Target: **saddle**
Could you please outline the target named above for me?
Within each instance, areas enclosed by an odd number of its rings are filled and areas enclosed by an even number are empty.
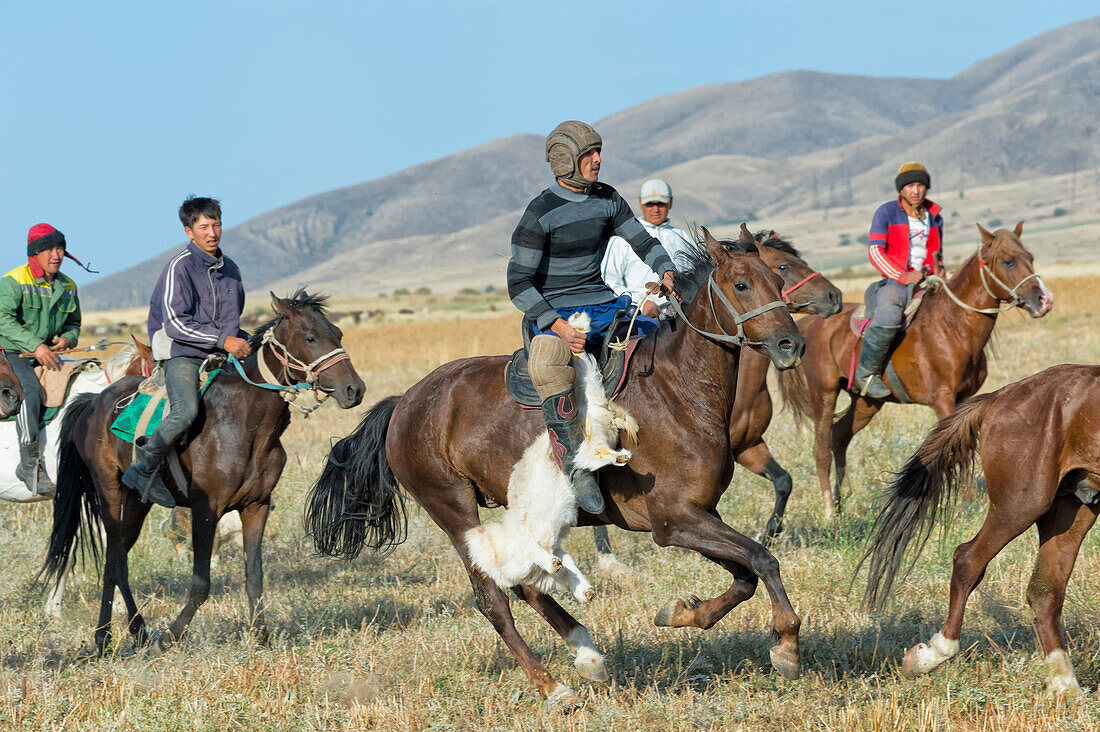
[[[62,406],[73,381],[80,372],[87,370],[103,368],[98,359],[91,358],[75,360],[63,360],[60,370],[50,370],[40,365],[35,367],[35,372],[42,387],[44,408],[58,408]]]
[[[910,286],[913,290],[904,312],[904,317],[899,336],[895,338],[887,354],[883,369],[882,377],[900,403],[910,403],[911,399],[894,368],[890,357],[901,340],[901,336],[911,323],[929,289],[924,286]],[[873,319],[877,290],[884,284],[885,279],[871,283],[866,289],[863,302],[854,309],[850,318],[850,326],[857,339],[853,347],[850,369],[848,379],[849,387],[857,391],[855,373],[864,332]]]
[[[871,283],[866,289],[863,302],[854,309],[850,318],[850,326],[854,334],[861,338],[864,330],[873,318],[877,291],[885,282],[881,280]],[[904,317],[901,330],[907,330],[928,291],[928,287],[918,286],[913,292],[904,312]]]
[[[597,358],[605,393],[610,400],[618,395],[625,386],[630,360],[641,336],[633,336],[627,342],[625,349],[615,348],[612,344],[623,340],[629,327],[632,313],[628,308],[622,308],[614,316],[611,326],[607,329],[604,340]],[[532,333],[530,321],[524,318],[521,324],[524,346],[513,353],[505,369],[505,385],[511,398],[522,407],[532,409],[539,408],[542,401],[531,381],[528,366],[528,354]]]

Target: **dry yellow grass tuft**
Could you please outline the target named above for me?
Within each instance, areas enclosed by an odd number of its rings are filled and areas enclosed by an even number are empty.
[[[87,658],[100,589],[90,568],[66,600],[64,624],[41,619],[42,595],[33,582],[52,518],[49,505],[0,505],[0,555],[12,570],[0,575],[0,721],[11,729],[593,729],[912,730],[1097,729],[1100,713],[1091,695],[1078,705],[1050,701],[1042,690],[1043,670],[1024,597],[1036,547],[1034,531],[1012,543],[995,562],[969,605],[959,657],[921,680],[903,681],[896,668],[906,648],[930,635],[944,619],[952,550],[973,534],[985,514],[982,503],[962,507],[949,530],[938,532],[887,613],[868,616],[858,608],[860,586],[847,590],[875,503],[874,486],[907,457],[934,419],[924,407],[891,407],[855,439],[850,456],[853,488],[839,532],[824,529],[807,433],[796,430],[787,413],[778,412],[768,435],[770,447],[796,481],[783,540],[776,549],[788,590],[803,619],[804,678],[790,684],[776,677],[768,663],[770,608],[762,590],[710,631],[654,629],[652,615],[665,601],[681,594],[716,595],[729,585],[726,574],[697,555],[654,547],[647,535],[612,531],[616,550],[634,574],[614,581],[591,571],[601,599],[582,607],[566,596],[559,601],[586,624],[609,660],[611,684],[590,685],[577,677],[564,644],[526,606],[512,605],[519,628],[553,673],[586,701],[584,709],[565,719],[548,712],[486,620],[472,607],[468,580],[446,538],[421,511],[411,511],[409,541],[384,561],[365,556],[349,564],[316,557],[300,526],[303,497],[327,454],[330,438],[347,434],[374,400],[403,390],[447,359],[510,351],[519,343],[517,316],[510,314],[346,328],[346,346],[368,386],[364,407],[344,413],[328,403],[308,421],[295,416],[285,440],[290,455],[265,541],[266,597],[273,640],[260,648],[249,639],[240,553],[231,548],[215,574],[212,594],[180,648],[152,661],[135,652],[119,617],[115,618],[116,652],[101,660]],[[1100,360],[1100,306],[1093,301],[1100,279],[1073,277],[1049,281],[1057,296],[1054,313],[1037,322],[1013,312],[1000,318],[988,390],[1056,363]],[[162,629],[178,611],[190,579],[189,557],[180,558],[155,529],[155,514],[129,557],[133,587],[153,629]],[[1064,619],[1070,650],[1083,686],[1094,690],[1100,680],[1100,560],[1095,535],[1087,539],[1069,587]],[[762,480],[739,469],[719,509],[729,524],[751,535],[761,528],[771,509],[772,489]],[[591,533],[578,530],[569,541],[584,569],[594,565]]]

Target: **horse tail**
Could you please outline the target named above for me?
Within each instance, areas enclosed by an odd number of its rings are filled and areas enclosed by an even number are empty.
[[[786,407],[791,409],[800,423],[813,418],[813,407],[807,377],[802,367],[777,371],[779,390]]]
[[[391,395],[371,408],[353,432],[333,445],[321,476],[311,488],[307,497],[304,519],[306,533],[313,537],[316,550],[323,555],[353,559],[368,545],[375,552],[387,553],[406,540],[407,520],[403,497],[388,461],[385,444],[390,421],[400,397]]]
[[[53,524],[48,546],[47,556],[39,577],[56,585],[64,576],[78,551],[83,558],[85,544],[89,547],[94,560],[98,563],[100,552],[100,530],[99,497],[90,469],[79,454],[76,438],[78,424],[98,394],[85,392],[72,400],[62,420],[59,435],[59,457],[56,493],[53,506]]]
[[[958,479],[972,470],[982,421],[993,403],[994,394],[985,394],[971,398],[935,426],[885,491],[886,502],[878,514],[872,528],[873,537],[860,560],[857,570],[869,559],[868,583],[864,598],[864,607],[880,610],[886,603],[907,548],[915,536],[918,541],[917,553],[906,572],[911,570],[930,535],[939,509],[952,502],[956,496]]]

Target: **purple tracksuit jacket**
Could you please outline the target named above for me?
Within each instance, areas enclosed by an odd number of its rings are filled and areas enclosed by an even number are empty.
[[[244,304],[244,291],[238,266],[226,256],[214,257],[189,242],[186,248],[172,258],[159,277],[151,297],[148,321],[148,333],[154,357],[157,361],[182,356],[202,358],[212,353],[223,351],[226,338],[231,336],[247,338],[248,334],[240,329],[239,323]]]

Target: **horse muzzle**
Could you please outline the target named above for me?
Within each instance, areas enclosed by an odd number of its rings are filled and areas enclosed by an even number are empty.
[[[802,335],[796,331],[791,335],[764,340],[761,345],[762,349],[769,357],[777,370],[785,370],[797,367],[800,363],[805,351],[805,341]]]
[[[0,388],[0,416],[7,418],[17,413],[21,407],[22,401],[22,397],[16,389],[9,387]]]

